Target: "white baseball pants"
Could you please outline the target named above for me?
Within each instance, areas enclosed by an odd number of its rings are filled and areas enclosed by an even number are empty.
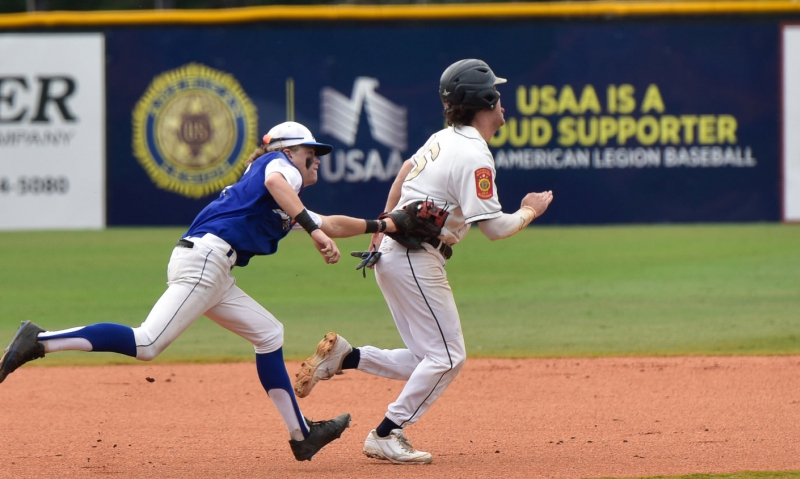
[[[384,350],[370,346],[360,347],[361,354],[358,369],[379,376],[407,381],[400,395],[388,408],[387,417],[398,425],[405,426],[415,423],[431,406],[458,374],[466,359],[465,345],[457,309],[444,267],[445,259],[428,244],[425,250],[409,250],[386,236],[380,248],[382,255],[375,268],[377,282],[385,298],[399,333],[407,349]]]
[[[275,351],[283,345],[283,325],[268,311],[235,285],[235,278],[230,274],[237,254],[227,255],[230,247],[225,241],[213,235],[206,235],[201,238],[189,238],[194,244],[193,248],[176,247],[173,251],[168,268],[168,288],[156,303],[142,325],[134,330],[138,360],[150,360],[156,357],[198,318],[205,315],[224,328],[250,341],[254,346],[255,352],[261,354]]]

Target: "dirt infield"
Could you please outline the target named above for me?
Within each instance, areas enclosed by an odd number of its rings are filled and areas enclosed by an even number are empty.
[[[461,374],[421,422],[405,431],[417,447],[434,454],[434,463],[427,466],[396,466],[364,457],[360,451],[366,434],[381,421],[386,405],[399,393],[402,383],[351,371],[321,384],[300,405],[306,415],[318,421],[348,411],[354,418],[343,437],[325,448],[310,462],[296,463],[288,447],[286,430],[258,381],[253,364],[192,365],[143,365],[75,368],[23,367],[0,385],[0,477],[27,478],[55,477],[176,478],[336,477],[347,478],[401,477],[460,478],[577,478],[771,470],[800,470],[800,356],[788,357],[732,357],[522,360],[470,359]],[[287,363],[292,376],[299,363]]]

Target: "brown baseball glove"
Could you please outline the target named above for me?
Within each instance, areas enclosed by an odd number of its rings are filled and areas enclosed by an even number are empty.
[[[402,209],[380,214],[379,219],[391,218],[397,226],[397,232],[386,234],[405,247],[412,249],[422,249],[424,242],[439,236],[449,213],[444,209],[437,206],[430,200],[418,201],[407,204]]]

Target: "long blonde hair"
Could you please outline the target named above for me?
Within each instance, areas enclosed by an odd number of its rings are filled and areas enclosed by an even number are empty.
[[[300,145],[289,146],[285,147],[274,147],[270,148],[268,144],[262,144],[254,149],[253,151],[246,161],[244,165],[248,166],[254,162],[258,158],[269,152],[276,151],[283,151],[284,149],[288,149],[293,152],[297,151]]]

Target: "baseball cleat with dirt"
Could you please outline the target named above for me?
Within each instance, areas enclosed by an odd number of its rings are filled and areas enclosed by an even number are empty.
[[[335,374],[342,374],[342,363],[344,359],[353,349],[345,339],[334,332],[329,332],[318,345],[315,354],[308,358],[301,365],[300,370],[297,374],[294,386],[295,394],[300,398],[307,397],[318,381],[331,379]]]

